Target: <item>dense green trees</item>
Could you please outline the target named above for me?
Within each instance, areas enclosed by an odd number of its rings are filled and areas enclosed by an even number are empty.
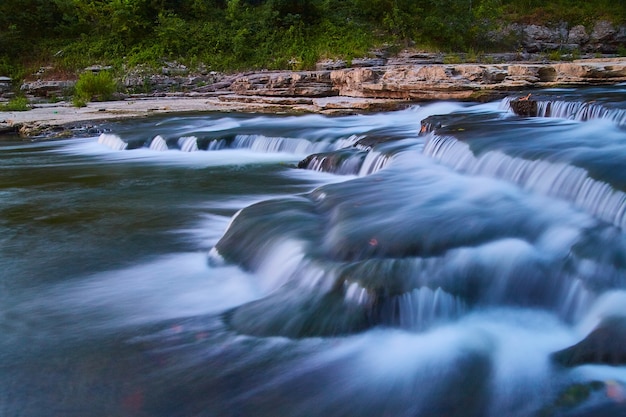
[[[626,3],[612,0],[552,0],[548,2],[536,0],[1,0],[0,5],[0,73],[17,64],[25,65],[53,61],[58,66],[72,69],[98,62],[116,65],[156,64],[161,59],[176,59],[189,64],[202,62],[216,70],[255,68],[309,67],[320,58],[340,56],[347,59],[363,55],[373,47],[384,43],[399,46],[411,43],[444,51],[487,50],[493,47],[484,34],[503,21],[547,23],[565,20],[571,23],[589,24],[592,19],[603,18],[622,21],[626,18]]]

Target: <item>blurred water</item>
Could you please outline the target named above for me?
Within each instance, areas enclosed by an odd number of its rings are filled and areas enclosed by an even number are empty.
[[[566,369],[552,362],[551,354],[579,342],[605,317],[626,316],[622,293],[626,284],[626,241],[622,230],[626,213],[626,131],[616,117],[575,117],[588,101],[617,112],[626,110],[626,101],[619,87],[582,90],[546,90],[541,96],[556,103],[574,102],[572,115],[543,113],[541,118],[518,118],[507,110],[507,101],[484,104],[442,102],[411,107],[403,111],[351,116],[264,116],[240,114],[190,115],[112,123],[100,137],[29,143],[2,137],[0,149],[0,415],[5,416],[509,416],[614,415],[626,408],[601,388],[568,404],[561,395],[576,384],[626,384],[626,371],[620,366],[588,365]],[[435,132],[420,134],[421,120],[434,115],[442,116]]]

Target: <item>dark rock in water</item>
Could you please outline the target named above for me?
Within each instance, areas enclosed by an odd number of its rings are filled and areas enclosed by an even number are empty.
[[[388,136],[379,136],[369,135],[357,141],[354,146],[359,149],[366,150],[370,150],[377,145],[389,142],[398,140],[398,137]]]
[[[587,364],[597,364],[622,365],[626,364],[626,317],[610,317],[605,319],[586,337],[578,343],[570,347],[554,353],[551,357],[559,364],[570,367]]]
[[[451,378],[447,384],[443,384],[437,391],[437,395],[431,396],[433,403],[428,405],[428,409],[420,410],[420,416],[427,417],[453,416],[476,417],[488,415],[488,398],[490,375],[492,371],[492,364],[490,355],[486,352],[469,348],[466,355],[457,359],[455,365],[459,378]]]
[[[510,101],[510,107],[514,113],[520,116],[527,117],[534,117],[538,115],[538,105],[536,100],[529,99],[527,95],[526,97]]]
[[[291,290],[281,290],[263,299],[251,302],[236,308],[225,315],[224,320],[231,328],[239,333],[261,337],[278,336],[293,338],[336,336],[359,332],[372,326],[366,310],[363,305],[346,304],[342,295],[335,291],[321,295],[303,294],[301,289],[296,288]]]
[[[303,197],[296,197],[265,201],[250,206],[242,210],[236,217],[215,248],[226,261],[238,263],[248,269],[253,271],[277,242],[292,239],[302,241],[316,238],[320,234],[319,221],[311,201]]]
[[[354,175],[358,173],[363,162],[366,156],[367,152],[351,148],[330,152],[313,154],[308,156],[297,164],[298,168],[347,175]]]

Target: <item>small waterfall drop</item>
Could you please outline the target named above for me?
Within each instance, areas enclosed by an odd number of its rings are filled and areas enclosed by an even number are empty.
[[[182,152],[193,152],[198,151],[197,138],[198,137],[192,136],[186,136],[179,138],[177,143],[179,147]]]
[[[460,317],[467,309],[463,300],[448,293],[440,288],[432,289],[428,287],[421,287],[404,294],[393,297],[388,303],[383,314],[383,319],[389,320],[391,324],[397,324],[400,328],[415,330],[423,330],[438,322],[445,322]]]
[[[346,150],[346,152],[336,151],[331,153],[315,154],[311,155],[299,163],[297,167],[320,172],[327,172],[339,175],[357,175],[361,168],[366,155],[362,152],[354,152],[350,150]]]
[[[270,153],[283,152],[295,154],[305,154],[316,153],[330,150],[330,145],[325,142],[314,143],[305,139],[281,137],[273,137],[262,135],[237,135],[233,142],[232,147],[238,149],[249,149],[258,152]]]
[[[158,135],[152,139],[152,140],[150,144],[149,149],[155,151],[165,151],[169,149],[165,140],[162,136]]]
[[[583,122],[591,120],[605,120],[622,127],[626,126],[626,110],[617,108],[612,108],[600,103],[585,101],[533,99],[531,116],[546,118],[556,118],[579,121]],[[516,98],[514,97],[507,97],[501,101],[500,106],[501,110],[513,111],[511,104]],[[534,110],[536,108],[536,115]]]
[[[609,184],[591,178],[586,170],[563,163],[554,163],[542,160],[530,160],[509,156],[498,151],[490,151],[476,157],[468,145],[453,137],[432,135],[424,148],[424,154],[458,171],[474,175],[484,175],[512,182],[527,190],[567,201],[590,214],[619,227],[626,227],[626,193],[612,188]]]
[[[129,145],[121,139],[118,135],[113,134],[109,134],[103,133],[98,137],[98,143],[106,146],[114,150],[125,150]]]
[[[388,165],[392,158],[391,156],[382,152],[374,151],[370,151],[365,158],[357,175],[362,176],[370,175],[379,171],[384,168]]]
[[[626,110],[620,109],[612,109],[600,104],[585,102],[571,101],[537,101],[537,117],[544,117],[561,118],[579,121],[586,121],[596,119],[601,119],[610,121],[620,126],[626,126]]]

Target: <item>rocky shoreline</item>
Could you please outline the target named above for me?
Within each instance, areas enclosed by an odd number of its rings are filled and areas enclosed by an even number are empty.
[[[89,103],[86,107],[77,108],[66,102],[33,104],[33,109],[23,112],[0,112],[0,133],[16,133],[25,137],[49,137],[70,136],[98,122],[170,113],[193,112],[218,112],[319,113],[330,114],[390,110],[402,108],[417,102],[437,100],[487,101],[539,88],[608,85],[626,82],[626,58],[597,58],[548,63],[518,62],[491,64],[463,64],[425,63],[416,57],[380,65],[372,60],[369,65],[355,67],[309,71],[265,71],[216,77],[212,81],[185,91],[151,94],[129,94],[116,101]]]

